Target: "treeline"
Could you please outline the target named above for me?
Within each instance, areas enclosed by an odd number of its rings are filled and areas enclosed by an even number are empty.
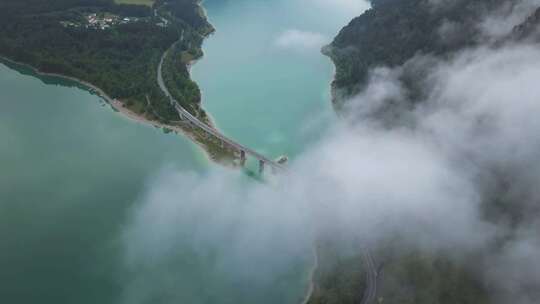
[[[177,40],[182,31],[188,32],[199,25],[198,21],[191,26],[188,19],[178,22],[174,22],[167,27],[162,27],[155,25],[162,20],[153,15],[152,9],[144,6],[130,5],[117,5],[111,0],[57,0],[53,1],[31,0],[1,0],[0,5],[0,55],[31,65],[44,72],[61,74],[78,78],[91,83],[101,88],[112,97],[127,101],[129,107],[140,113],[157,113],[162,120],[178,120],[177,114],[157,85],[157,68],[162,54]],[[84,16],[90,12],[108,12],[124,17],[147,17],[137,22],[116,25],[104,30],[89,29],[83,26],[65,27],[59,22],[69,20],[84,22]],[[200,94],[195,84],[191,84],[185,67],[178,62],[170,72],[175,81],[180,81],[178,86],[189,101],[200,102]],[[186,39],[194,38],[189,43],[195,47],[202,43],[201,38],[188,36]],[[196,0],[169,0],[168,3],[195,3]]]
[[[406,245],[394,239],[390,244],[379,245],[379,248],[373,248],[376,258],[380,265],[379,279],[377,287],[379,298],[385,303],[416,304],[486,304],[493,303],[492,291],[487,284],[484,284],[482,276],[477,273],[475,266],[481,263],[481,258],[477,256],[470,256],[467,260],[459,261],[444,252],[426,252]]]

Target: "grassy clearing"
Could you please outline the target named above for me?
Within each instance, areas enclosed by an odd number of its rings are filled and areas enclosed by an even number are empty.
[[[113,0],[118,4],[126,4],[141,5],[145,5],[151,7],[153,6],[154,0]]]

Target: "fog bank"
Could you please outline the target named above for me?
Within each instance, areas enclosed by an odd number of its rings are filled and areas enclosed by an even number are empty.
[[[242,286],[267,286],[284,277],[310,254],[311,246],[320,235],[362,239],[371,245],[390,236],[397,236],[412,247],[427,251],[444,250],[456,257],[480,251],[485,257],[486,264],[481,271],[503,303],[533,304],[538,295],[534,291],[540,289],[540,269],[535,266],[540,253],[540,240],[538,236],[540,203],[540,121],[536,117],[540,110],[540,85],[540,55],[538,44],[513,42],[495,47],[488,44],[459,52],[446,59],[419,54],[404,65],[396,68],[380,67],[372,71],[369,83],[364,91],[347,103],[345,119],[326,132],[318,143],[310,147],[290,164],[290,169],[267,184],[247,180],[241,173],[215,168],[205,173],[188,173],[166,168],[148,183],[148,187],[133,212],[125,231],[126,267],[136,274],[136,282],[129,284],[126,293],[130,303],[141,303],[159,294],[164,286],[175,286],[176,273],[157,285],[151,268],[173,266],[187,249],[195,256],[210,258],[212,272],[231,282],[231,288]],[[402,79],[414,77],[421,94],[412,94]],[[504,15],[503,23],[515,23],[516,15]],[[506,31],[490,25],[494,37]],[[486,17],[487,23],[502,18],[500,14]]]

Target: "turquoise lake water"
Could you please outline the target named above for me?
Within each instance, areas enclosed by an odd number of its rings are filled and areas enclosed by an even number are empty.
[[[166,262],[157,261],[150,271],[126,266],[125,245],[121,239],[134,210],[152,181],[165,169],[176,172],[192,172],[204,176],[217,165],[208,163],[200,150],[185,138],[134,122],[111,110],[100,98],[67,82],[36,77],[23,70],[0,65],[0,225],[0,300],[6,303],[89,303],[297,303],[305,292],[309,256],[275,277],[263,278],[257,285],[245,278],[223,274],[212,262],[220,258],[226,239],[204,245],[184,242]],[[270,156],[288,155],[293,159],[317,139],[335,118],[329,100],[329,86],[333,70],[332,63],[318,51],[351,17],[360,13],[346,8],[336,9],[332,1],[320,0],[229,1],[207,0],[204,4],[217,32],[204,43],[205,57],[192,68],[193,77],[203,90],[203,104],[223,131],[240,142]],[[150,297],[132,298],[135,276],[157,284]],[[185,235],[196,233],[197,228],[184,224]],[[267,254],[275,254],[270,247]]]
[[[219,128],[227,134],[267,155],[275,157],[285,154],[293,157],[299,153],[310,143],[320,137],[320,133],[336,119],[330,103],[330,83],[333,73],[333,66],[329,59],[321,55],[320,48],[329,42],[344,24],[359,12],[348,7],[340,7],[332,1],[281,0],[267,1],[240,0],[234,1],[206,0],[204,4],[211,23],[217,28],[217,32],[206,40],[204,47],[205,57],[192,68],[192,75],[203,90],[204,107],[210,112]]]

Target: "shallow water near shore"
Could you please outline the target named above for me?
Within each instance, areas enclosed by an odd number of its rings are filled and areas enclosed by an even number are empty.
[[[28,69],[10,68],[0,64],[0,238],[0,293],[6,302],[21,304],[51,303],[201,303],[300,303],[304,296],[312,256],[309,248],[290,268],[268,275],[262,270],[270,268],[262,257],[258,269],[245,269],[238,275],[223,273],[223,266],[216,262],[223,259],[229,240],[225,239],[202,244],[186,239],[166,261],[152,264],[150,269],[126,268],[125,246],[121,238],[149,185],[166,168],[175,172],[195,172],[204,176],[216,166],[207,162],[201,150],[181,135],[165,134],[161,130],[132,121],[114,111],[99,98],[71,82],[48,77],[37,77]],[[341,26],[358,12],[332,8],[325,0],[302,0],[246,1],[205,0],[204,5],[217,32],[204,43],[205,57],[192,68],[193,76],[203,90],[203,105],[215,120],[218,127],[239,142],[271,157],[287,154],[293,160],[321,136],[322,132],[336,119],[329,101],[329,86],[333,70],[331,62],[320,54],[320,46],[329,42]],[[182,223],[185,235],[193,235],[198,228]],[[275,248],[264,248],[269,256],[281,255]]]

